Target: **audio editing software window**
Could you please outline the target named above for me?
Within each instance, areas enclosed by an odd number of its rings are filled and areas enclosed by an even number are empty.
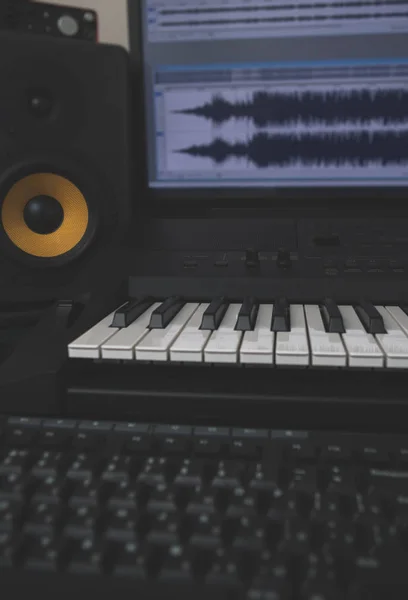
[[[407,185],[408,178],[408,0],[218,0],[143,0],[142,7],[149,159],[149,180],[152,187],[370,186]]]

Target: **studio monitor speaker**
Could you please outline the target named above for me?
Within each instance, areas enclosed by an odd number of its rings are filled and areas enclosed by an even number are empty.
[[[21,36],[11,33],[0,33],[0,276],[5,262],[32,272],[47,272],[51,269],[73,269],[103,248],[120,243],[130,223],[132,153],[131,100],[131,83],[129,57],[124,49],[114,46],[36,36]]]

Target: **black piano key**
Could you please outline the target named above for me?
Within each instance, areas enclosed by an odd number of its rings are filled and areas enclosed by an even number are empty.
[[[124,328],[127,327],[143,314],[154,302],[154,298],[147,297],[146,298],[131,300],[129,301],[123,306],[116,311],[112,321],[112,327]]]
[[[180,297],[176,296],[167,299],[157,308],[152,313],[149,325],[149,329],[164,329],[172,320],[179,312],[185,303]]]
[[[271,326],[271,331],[278,332],[290,332],[290,311],[289,304],[285,298],[277,298],[273,306],[273,312]]]
[[[212,331],[217,330],[227,310],[229,304],[226,298],[222,297],[213,300],[204,312],[200,328],[202,330],[208,330]]]
[[[355,306],[355,310],[368,333],[375,334],[382,334],[386,333],[386,331],[382,317],[375,307],[372,303],[368,301],[363,299]]]
[[[240,331],[250,331],[254,330],[258,312],[258,304],[256,300],[252,297],[248,297],[244,299],[244,300],[238,315],[237,322],[235,330]]]
[[[321,312],[324,324],[327,332],[332,333],[345,333],[345,329],[341,313],[338,306],[334,300],[330,298],[326,298],[323,303],[321,307]]]

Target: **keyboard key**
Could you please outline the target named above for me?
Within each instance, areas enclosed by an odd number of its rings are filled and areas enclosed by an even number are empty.
[[[408,336],[408,316],[406,312],[402,308],[395,306],[385,306],[386,309],[391,315],[395,320],[403,332]]]
[[[216,559],[211,566],[205,578],[205,584],[217,586],[220,589],[224,589],[230,593],[242,591],[242,584],[239,575],[239,571],[235,562],[234,562],[225,557],[223,558]]]
[[[83,431],[79,431],[74,437],[72,441],[72,445],[74,449],[78,452],[82,452],[94,450],[98,449],[102,444],[104,440],[100,434],[91,432]]]
[[[200,515],[191,515],[189,518],[189,527],[192,534],[189,540],[189,544],[192,546],[214,551],[222,546],[222,521],[221,516],[205,513]]]
[[[315,366],[346,366],[346,353],[339,333],[326,333],[318,305],[305,305],[305,311],[306,319],[309,335],[311,351],[311,364]]]
[[[279,298],[275,300],[273,312],[271,326],[271,331],[276,332],[290,332],[291,328],[290,315],[290,310],[288,302],[285,298]]]
[[[108,507],[114,509],[120,508],[129,509],[135,509],[139,507],[140,503],[139,493],[140,489],[132,482],[123,480],[116,483],[112,489],[111,487],[111,493],[108,502]]]
[[[258,304],[255,299],[251,297],[244,298],[244,300],[238,315],[237,321],[235,329],[238,331],[254,331],[258,310]]]
[[[166,583],[170,585],[175,583],[180,584],[191,584],[195,583],[192,565],[189,559],[190,558],[187,552],[179,544],[175,543],[169,549],[161,565],[157,580],[161,583]]]
[[[153,515],[149,525],[150,530],[146,537],[146,542],[156,545],[168,547],[172,545],[176,545],[180,543],[180,519],[176,513],[160,512],[159,514]]]
[[[237,363],[239,354],[239,348],[242,336],[242,332],[234,330],[240,308],[240,304],[231,304],[227,310],[224,318],[216,331],[212,333],[208,342],[204,350],[204,356],[205,362],[216,363]]]
[[[42,432],[36,440],[36,444],[44,448],[62,449],[68,445],[72,438],[71,433],[67,431],[55,429],[50,429]]]
[[[229,498],[226,513],[226,517],[232,519],[239,519],[243,517],[251,518],[258,516],[259,495],[254,491],[250,490],[245,493],[245,489],[241,488],[236,488],[233,493]]]
[[[200,457],[204,457],[215,458],[221,454],[222,448],[222,444],[215,439],[207,438],[202,438],[194,441],[194,446],[193,451],[195,456]]]
[[[171,490],[164,486],[157,486],[157,488],[152,490],[146,507],[147,512],[152,513],[173,513],[177,511],[178,507],[177,499],[175,491]]]
[[[401,329],[397,323],[385,307],[377,306],[376,308],[382,318],[385,330],[385,333],[376,334],[376,340],[385,354],[386,366],[396,368],[408,368],[408,337]]]
[[[18,525],[21,522],[23,514],[23,503],[20,501],[10,500],[0,500],[0,535],[6,531],[11,533]]]
[[[7,568],[15,566],[16,562],[16,558],[21,548],[22,542],[21,536],[15,534],[10,531],[0,531],[0,568]]]
[[[136,541],[137,537],[137,529],[140,516],[137,510],[132,508],[118,508],[111,511],[108,520],[106,530],[106,539],[121,542]]]
[[[154,303],[142,314],[129,325],[125,328],[122,328],[101,345],[101,355],[103,359],[135,360],[135,353],[134,348],[149,332],[149,324],[151,316],[154,310],[160,306],[160,303]]]
[[[196,303],[187,303],[180,309],[172,320],[165,328],[155,329],[151,331],[136,345],[135,350],[137,360],[167,361],[169,357],[169,351],[172,344],[183,329],[192,315],[197,309],[199,305]]]
[[[38,478],[57,477],[64,469],[68,461],[66,456],[63,452],[47,451],[43,451],[38,459],[32,467],[31,472],[34,476]]]
[[[72,549],[69,563],[67,567],[67,571],[72,573],[91,574],[101,574],[103,570],[104,546],[99,542],[91,538],[88,538],[77,542]]]
[[[114,317],[115,312],[112,312],[82,335],[68,345],[68,356],[71,358],[81,358],[96,359],[101,358],[101,345],[105,342],[117,332],[118,328],[110,326]]]
[[[113,574],[117,576],[133,577],[133,578],[145,580],[147,577],[147,573],[146,556],[143,550],[136,541],[121,542],[117,541],[112,550],[111,554],[114,563],[113,568]]]
[[[87,537],[91,537],[95,535],[98,522],[100,515],[100,511],[98,507],[92,506],[80,506],[78,507],[70,508],[63,531],[64,536],[77,539],[81,539]]]
[[[339,308],[334,300],[330,298],[326,298],[323,303],[321,307],[321,311],[326,330],[329,333],[345,333],[345,327],[343,322],[342,315]]]
[[[114,327],[121,328],[125,328],[127,327],[144,314],[147,310],[154,302],[153,298],[141,298],[143,299],[130,300],[116,311],[113,318],[112,325]]]
[[[127,480],[133,476],[138,464],[132,457],[119,455],[113,455],[104,467],[101,476],[102,481],[109,482],[113,482],[123,480]]]
[[[373,489],[381,489],[394,494],[397,493],[403,495],[408,494],[408,470],[375,468],[371,468],[368,473],[368,484]]]
[[[153,441],[151,437],[146,435],[132,435],[134,436],[124,437],[124,445],[126,452],[138,455],[143,454],[149,454],[152,448]]]
[[[356,312],[352,306],[340,306],[339,309],[342,316],[345,328],[345,332],[342,337],[348,356],[348,363],[350,367],[364,367],[371,368],[382,367],[384,362],[384,354],[371,333],[367,333]]]
[[[202,321],[200,327],[201,330],[208,331],[213,331],[217,330],[221,323],[223,319],[228,308],[228,303],[226,298],[222,297],[213,300],[204,310],[202,317]]]
[[[308,461],[309,462],[316,460],[317,453],[317,449],[313,444],[309,442],[305,442],[301,443],[296,442],[291,444],[288,448],[288,455],[289,459],[292,459],[295,463]]]
[[[391,465],[391,460],[389,452],[387,450],[374,446],[365,446],[361,448],[360,453],[361,460],[366,464],[371,465],[375,464],[384,466],[385,465]]]
[[[261,304],[258,309],[257,317],[253,331],[246,331],[243,336],[242,343],[239,352],[239,362],[246,364],[273,364],[274,360],[274,345],[275,333],[271,331],[271,326],[273,305]]]
[[[24,533],[40,536],[52,536],[61,522],[64,514],[62,507],[55,504],[41,503],[36,504],[32,504],[28,511],[23,529]]]
[[[272,573],[268,575],[259,577],[254,580],[247,594],[247,600],[289,600],[292,598],[291,587],[289,583],[280,579],[279,577],[275,577]],[[317,596],[312,600],[325,600],[324,598],[320,598]]]
[[[219,461],[218,468],[214,475],[212,482],[212,487],[233,489],[237,487],[241,487],[246,471],[246,465],[240,461],[232,460]]]
[[[76,456],[71,464],[68,468],[66,475],[68,478],[77,480],[80,479],[87,480],[97,475],[102,471],[103,465],[103,461],[100,456],[97,455],[81,453]]]
[[[89,479],[75,481],[71,487],[71,492],[69,496],[69,504],[71,507],[82,506],[88,507],[89,506],[97,507],[101,499],[105,496],[104,491],[104,485],[99,480]]]
[[[55,572],[56,570],[57,572],[61,549],[61,545],[51,536],[45,535],[41,537],[32,537],[28,543],[25,554],[25,567],[31,569]]]
[[[229,438],[230,433],[230,429],[227,427],[210,426],[208,427],[201,426],[197,426],[199,427],[195,427],[194,432],[195,436],[202,436],[208,438]]]
[[[229,449],[229,457],[237,459],[251,459],[253,460],[261,458],[260,455],[259,448],[256,443],[246,440],[237,439],[232,441]]]
[[[188,515],[213,514],[217,513],[217,509],[215,501],[215,494],[211,492],[202,490],[201,488],[197,488],[189,494],[187,498],[186,511]]]
[[[5,438],[5,443],[12,448],[23,448],[31,446],[35,440],[38,435],[38,431],[33,428],[25,427],[15,427],[7,431]]]
[[[173,437],[178,436],[191,436],[193,429],[191,426],[183,425],[156,425],[153,432],[157,435],[164,435]]]
[[[171,322],[174,318],[180,311],[185,304],[183,300],[178,296],[174,296],[165,300],[161,305],[154,310],[151,316],[149,327],[151,329],[165,329]]]
[[[170,347],[170,361],[193,362],[203,362],[204,358],[204,349],[211,334],[211,329],[200,329],[200,325],[204,314],[208,307],[208,304],[201,304],[188,321],[185,327],[181,333]]]
[[[321,454],[320,456],[323,461],[338,462],[346,461],[351,461],[352,457],[352,451],[350,446],[338,444],[333,443],[322,448]]]
[[[179,455],[182,456],[186,455],[188,453],[189,443],[185,439],[168,436],[160,440],[158,446],[160,454],[164,456],[168,455],[175,456]]]
[[[383,321],[383,317],[378,310],[372,303],[368,301],[363,299],[355,306],[355,310],[360,319],[364,326],[367,332],[373,334],[385,334],[386,332],[385,326]]]
[[[0,476],[0,501],[4,500],[23,501],[26,494],[30,491],[32,487],[29,480],[24,474],[22,475],[15,473],[11,473],[11,474]]]
[[[0,475],[8,475],[13,473],[19,475],[23,473],[29,468],[31,461],[33,457],[31,453],[27,450],[12,449],[6,454],[0,463]]]
[[[291,328],[289,332],[280,332],[276,334],[276,339],[275,360],[277,365],[305,366],[309,364],[310,359],[310,355],[304,310],[302,305],[290,305],[290,318]]]

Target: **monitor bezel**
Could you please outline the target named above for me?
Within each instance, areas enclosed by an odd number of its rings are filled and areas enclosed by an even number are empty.
[[[142,4],[140,0],[127,0],[128,16],[129,52],[133,63],[137,98],[135,114],[135,129],[138,133],[138,180],[143,187],[142,193],[148,213],[154,216],[200,216],[214,214],[255,214],[259,211],[276,212],[283,215],[293,215],[293,211],[305,214],[321,210],[342,214],[367,214],[367,209],[373,214],[382,214],[386,207],[388,216],[405,213],[405,202],[408,198],[408,186],[382,186],[364,187],[360,186],[328,187],[249,187],[175,188],[151,187],[148,180],[147,157],[148,141],[145,114],[145,85],[143,55],[142,22]]]

